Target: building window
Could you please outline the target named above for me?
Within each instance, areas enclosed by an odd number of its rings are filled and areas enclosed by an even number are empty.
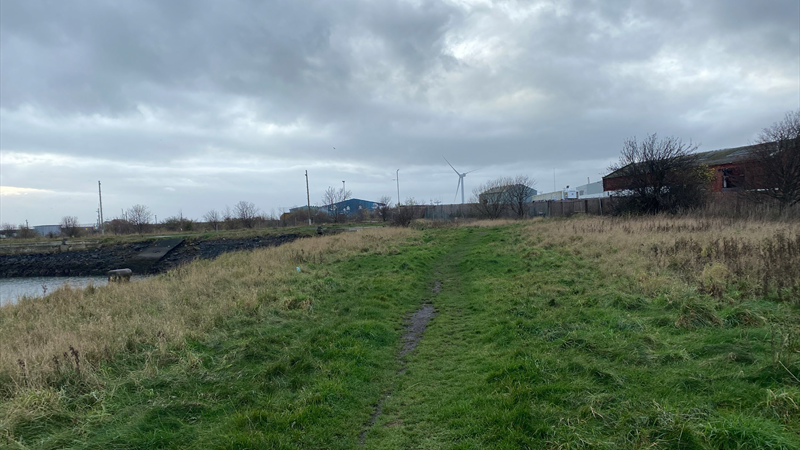
[[[742,188],[744,183],[744,170],[741,168],[725,168],[721,169],[722,175],[722,190],[737,190]]]

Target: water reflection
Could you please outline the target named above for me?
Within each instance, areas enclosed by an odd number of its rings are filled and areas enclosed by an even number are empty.
[[[33,297],[41,297],[44,293],[49,293],[66,284],[76,288],[83,288],[91,283],[97,286],[102,286],[107,284],[107,276],[79,276],[77,277],[35,277],[13,278],[0,278],[0,306],[16,303],[20,297],[24,296]]]

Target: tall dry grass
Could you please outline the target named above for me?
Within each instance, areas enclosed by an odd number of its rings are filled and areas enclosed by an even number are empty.
[[[743,295],[777,296],[781,300],[791,300],[800,304],[800,221],[772,222],[759,220],[655,216],[657,217],[626,218],[587,217],[564,221],[534,221],[525,227],[528,236],[539,245],[554,245],[563,246],[572,252],[593,258],[607,270],[617,275],[631,276],[646,286],[649,282],[656,289],[661,276],[677,276],[712,295],[721,296],[728,287],[732,286]]]
[[[315,299],[305,296],[296,296],[289,284],[298,277],[310,276],[307,271],[297,272],[296,267],[306,268],[308,263],[324,264],[329,261],[363,253],[384,253],[417,234],[412,229],[382,228],[301,240],[278,247],[223,255],[215,261],[198,261],[153,278],[137,282],[82,289],[60,288],[43,298],[31,298],[0,308],[0,399],[12,397],[19,391],[49,392],[47,386],[66,369],[89,380],[99,362],[127,349],[132,349],[142,344],[163,345],[178,345],[188,337],[198,337],[214,327],[219,320],[237,311],[255,311],[264,306],[292,309],[313,307]]]

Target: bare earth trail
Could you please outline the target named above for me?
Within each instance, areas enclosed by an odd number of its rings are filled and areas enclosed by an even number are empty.
[[[407,321],[405,332],[402,338],[403,346],[397,355],[401,363],[401,368],[397,371],[397,375],[403,375],[406,371],[407,362],[405,356],[414,351],[422,338],[425,331],[430,321],[436,314],[436,310],[432,304],[425,302]],[[383,405],[391,393],[387,392],[381,398],[377,404],[374,412],[359,437],[359,441],[360,445],[364,445],[367,431],[373,426],[382,413]],[[441,283],[437,280],[431,290],[433,294],[438,294],[441,288]]]
[[[480,233],[472,233],[468,238],[457,244],[434,271],[430,299],[421,299],[421,306],[408,320],[403,338],[403,345],[398,355],[401,367],[394,378],[392,387],[378,403],[375,412],[360,435],[360,444],[366,448],[434,448],[451,447],[454,441],[452,433],[461,434],[459,424],[442,421],[438,414],[444,412],[452,413],[451,408],[460,409],[467,416],[472,409],[470,402],[474,399],[472,381],[476,374],[462,372],[463,360],[481,358],[487,357],[480,341],[480,331],[472,329],[464,319],[475,311],[477,306],[462,303],[462,294],[465,284],[460,273],[470,265],[467,255]],[[467,447],[479,445],[479,441],[473,441],[472,445],[465,443]]]

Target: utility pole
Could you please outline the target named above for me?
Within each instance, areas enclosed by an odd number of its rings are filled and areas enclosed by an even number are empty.
[[[399,169],[397,169],[396,172],[397,191],[397,202],[395,202],[399,205],[400,204],[400,200],[399,181]]]
[[[308,223],[310,227],[312,224],[311,218],[310,201],[310,194],[309,187],[308,174],[306,169],[305,173],[307,192],[307,197],[308,217]]]
[[[99,179],[98,182],[99,204],[100,225],[101,233],[101,235],[104,235],[104,222],[103,217],[102,200],[101,183]]]

